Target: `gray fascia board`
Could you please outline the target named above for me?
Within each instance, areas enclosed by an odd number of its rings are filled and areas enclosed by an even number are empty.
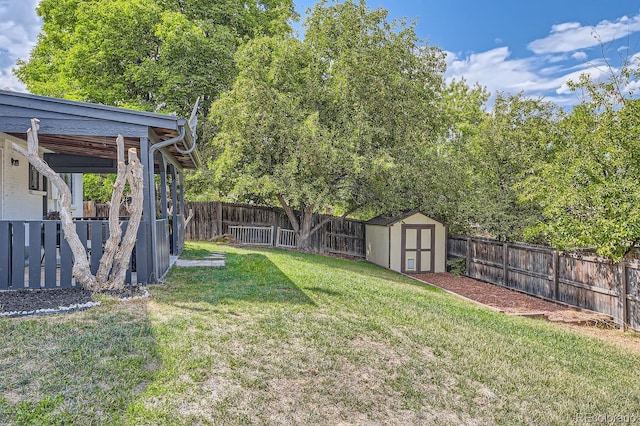
[[[116,137],[120,134],[127,137],[145,137],[147,134],[147,127],[143,125],[120,122],[116,122],[92,119],[82,119],[78,118],[73,120],[47,119],[40,121],[39,135],[64,135],[71,136],[75,135],[88,136],[95,136]],[[0,131],[7,133],[25,133],[31,126],[30,119],[26,118],[4,117],[0,116]]]
[[[75,117],[82,117],[149,126],[174,130],[178,129],[178,118],[173,116],[127,109],[97,104],[47,97],[15,92],[0,90],[0,115],[3,111],[2,106],[17,107],[32,111],[34,115],[28,118],[38,118],[37,114],[41,111],[53,111]]]

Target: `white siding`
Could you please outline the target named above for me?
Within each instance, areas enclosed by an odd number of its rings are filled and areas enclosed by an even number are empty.
[[[389,229],[387,226],[371,225],[366,225],[366,260],[386,268],[389,268]]]
[[[0,133],[0,220],[41,220],[43,216],[43,192],[29,191],[29,162],[20,154],[12,149],[12,144],[16,139]],[[73,190],[72,213],[74,217],[81,217],[83,213],[83,197],[82,174],[73,174]],[[50,198],[47,202],[48,211],[59,210],[58,201]],[[18,161],[18,165],[12,165],[12,159]],[[53,192],[49,189],[49,195]]]
[[[41,220],[43,215],[43,194],[30,192],[28,188],[29,164],[25,157],[13,150],[11,145],[12,141],[0,134],[0,148],[3,148],[2,169],[2,174],[0,178],[2,181],[2,211],[1,218],[4,220]],[[12,165],[11,159],[18,160],[19,165]]]

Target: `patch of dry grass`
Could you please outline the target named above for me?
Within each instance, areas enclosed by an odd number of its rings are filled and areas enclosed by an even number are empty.
[[[483,309],[442,292],[368,264],[278,250],[229,248],[202,243],[188,246],[191,258],[210,250],[227,251],[227,266],[222,269],[206,268],[176,269],[168,276],[168,285],[152,287],[152,300],[97,309],[64,317],[0,321],[0,336],[10,340],[15,350],[0,350],[0,373],[9,372],[12,366],[27,365],[25,371],[11,373],[0,394],[0,423],[19,423],[20,415],[66,423],[84,423],[79,414],[93,398],[98,402],[87,417],[95,423],[148,424],[417,424],[570,424],[580,413],[640,415],[640,384],[631,373],[640,367],[640,355],[538,320],[511,317]],[[68,368],[62,376],[46,372],[76,362],[74,343],[84,348],[80,368]],[[32,362],[39,347],[56,347],[45,357],[44,376]],[[26,406],[25,391],[37,404]],[[67,333],[77,336],[68,342],[61,337]]]

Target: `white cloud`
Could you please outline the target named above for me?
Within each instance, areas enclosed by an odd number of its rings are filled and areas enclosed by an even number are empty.
[[[610,70],[606,65],[604,59],[596,60],[585,63],[569,65],[558,63],[557,56],[551,55],[534,56],[522,59],[512,59],[508,47],[501,47],[484,52],[473,54],[466,57],[458,57],[455,53],[447,52],[447,69],[446,76],[448,80],[465,78],[468,83],[473,84],[477,82],[493,94],[500,92],[514,94],[522,92],[528,96],[543,97],[560,105],[568,105],[575,104],[578,100],[577,95],[572,92],[568,85],[568,81],[577,81],[581,74],[586,74],[595,80],[603,78]]]
[[[575,22],[566,23],[552,26],[550,34],[546,37],[541,39],[535,40],[528,44],[528,49],[537,54],[570,52],[599,45],[603,43],[607,43],[627,36],[636,32],[640,32],[640,14],[630,18],[625,16],[613,22],[605,20],[600,22],[595,27],[589,26],[584,26]]]
[[[578,61],[585,61],[588,57],[588,56],[585,52],[581,51],[579,51],[574,53],[570,56],[574,59]]]
[[[508,47],[500,47],[488,51],[471,55],[465,58],[458,58],[454,53],[449,53],[447,57],[448,61],[447,77],[459,79],[464,76],[471,84],[478,81],[491,92],[500,91],[519,91],[531,85],[536,78],[535,74],[530,71],[531,67],[530,60],[526,59],[514,60],[509,58],[510,52]]]
[[[552,27],[552,32],[562,32],[570,30],[577,29],[581,27],[581,24],[578,22],[569,22],[567,23],[560,24],[554,25]]]
[[[27,59],[31,49],[35,44],[41,26],[41,22],[35,11],[40,0],[25,0],[21,1],[11,0],[0,0],[0,47],[0,88],[19,91],[25,91],[24,85],[12,74],[11,70],[15,65],[16,59]]]
[[[632,94],[636,94],[640,92],[640,81],[638,80],[637,80],[629,82],[623,89],[623,92],[626,93]]]

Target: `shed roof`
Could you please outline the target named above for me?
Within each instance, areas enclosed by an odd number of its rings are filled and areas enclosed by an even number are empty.
[[[415,214],[421,214],[426,217],[439,223],[442,223],[437,220],[432,218],[418,210],[413,210],[411,211],[405,212],[395,216],[384,215],[380,215],[373,218],[366,222],[367,226],[368,225],[389,226],[394,224]]]
[[[140,138],[148,137],[152,145],[179,135],[181,126],[185,128],[185,136],[182,150],[187,151],[195,142],[195,138],[186,120],[174,116],[127,109],[91,103],[81,102],[9,91],[0,90],[0,131],[21,139],[26,140],[26,131],[30,126],[30,120],[37,117],[40,121],[39,138],[40,145],[56,153],[87,156],[97,158],[116,158],[115,137],[120,134],[125,137],[125,148],[139,147]],[[200,153],[195,149],[188,154],[182,154],[172,145],[168,151],[183,168],[198,168],[201,164]]]

